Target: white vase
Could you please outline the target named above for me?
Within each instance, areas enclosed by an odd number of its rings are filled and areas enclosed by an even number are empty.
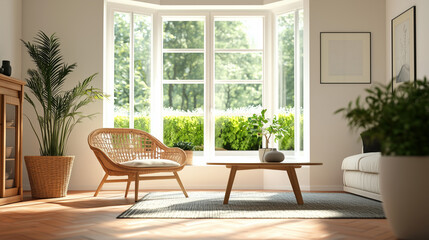
[[[429,156],[414,157],[412,156],[382,156],[380,160],[380,188],[384,211],[387,219],[396,237],[400,239],[429,239],[429,223],[428,225],[429,214]]]
[[[261,162],[265,162],[265,154],[271,151],[274,151],[272,150],[276,148],[260,148],[259,151],[259,158]]]

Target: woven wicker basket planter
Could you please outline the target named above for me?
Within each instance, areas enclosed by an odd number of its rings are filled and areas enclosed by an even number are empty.
[[[53,198],[66,197],[73,164],[74,156],[26,156],[24,157],[30,182],[32,197],[35,198]]]
[[[193,159],[193,151],[187,151],[189,150],[185,151],[186,157],[186,164],[188,165],[192,165]]]

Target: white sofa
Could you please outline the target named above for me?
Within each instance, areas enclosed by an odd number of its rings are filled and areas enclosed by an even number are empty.
[[[373,199],[381,201],[381,198],[379,184],[379,161],[381,154],[378,152],[372,152],[368,153],[364,153],[351,156],[345,158],[342,163],[344,191],[359,195]]]

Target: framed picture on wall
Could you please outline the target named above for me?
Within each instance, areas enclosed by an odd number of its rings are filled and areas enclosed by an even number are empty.
[[[320,32],[320,64],[321,74],[320,82],[323,84],[367,84],[371,83],[371,32]]]
[[[415,5],[391,20],[391,45],[392,67],[391,65],[392,73],[392,88],[394,88],[400,84],[406,82],[414,81],[416,77],[416,45],[415,28],[416,30],[415,21]]]

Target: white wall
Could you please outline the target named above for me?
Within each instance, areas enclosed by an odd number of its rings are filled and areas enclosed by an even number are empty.
[[[349,130],[344,119],[339,115],[332,114],[335,110],[346,105],[350,100],[354,100],[359,95],[364,94],[364,89],[370,87],[370,84],[320,84],[320,32],[339,31],[349,32],[358,31],[371,32],[372,50],[371,54],[372,64],[372,82],[385,82],[386,76],[386,47],[385,0],[310,0],[308,13],[310,14],[309,24],[310,38],[310,69],[309,73],[310,87],[310,161],[315,162],[322,162],[324,166],[310,168],[310,182],[312,190],[340,190],[342,186],[341,162],[344,157],[361,152],[361,145],[358,134]]]
[[[391,78],[391,20],[406,10],[413,6],[416,6],[416,57],[417,79],[422,79],[424,76],[429,77],[429,45],[427,42],[429,38],[429,28],[427,24],[429,23],[429,17],[428,13],[429,9],[429,1],[425,0],[386,0],[386,59],[387,57],[386,66],[386,75],[389,82]]]
[[[22,33],[22,0],[0,0],[0,67],[2,60],[8,60],[11,62],[12,72],[12,77],[19,79],[21,79],[21,43],[20,41]]]

